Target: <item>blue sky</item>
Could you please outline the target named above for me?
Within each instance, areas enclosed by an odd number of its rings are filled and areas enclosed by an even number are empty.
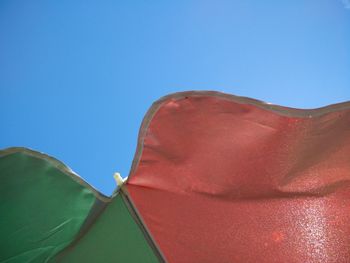
[[[135,151],[138,131],[144,115],[152,102],[169,93],[186,90],[215,90],[258,99],[281,105],[299,108],[313,108],[350,100],[350,4],[347,0],[239,1],[32,1],[1,0],[0,5],[0,116],[1,120],[0,147],[23,146],[47,153],[64,162],[91,184],[106,194],[110,194],[116,186],[112,174],[117,171],[127,177]]]

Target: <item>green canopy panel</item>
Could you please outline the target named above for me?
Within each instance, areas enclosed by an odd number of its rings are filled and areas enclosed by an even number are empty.
[[[158,262],[162,260],[151,240],[143,228],[130,203],[120,190],[111,198],[104,196],[89,185],[58,160],[43,154],[23,148],[11,148],[0,151],[0,215],[0,231],[1,235],[0,246],[0,263],[44,262]]]
[[[62,262],[66,263],[73,262],[103,262],[107,263],[111,262],[141,262],[146,263],[159,262],[155,254],[148,243],[145,239],[141,230],[129,212],[124,198],[120,192],[111,202],[104,211],[94,223],[86,234],[79,239],[57,256],[52,262]]]

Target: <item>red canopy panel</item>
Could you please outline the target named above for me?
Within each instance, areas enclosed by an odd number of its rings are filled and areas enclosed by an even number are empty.
[[[350,103],[344,103],[313,110],[300,110],[271,105],[251,99],[213,92],[189,92],[170,95],[155,103],[145,118],[141,128],[138,147],[132,170],[125,189],[149,232],[168,262],[175,263],[224,263],[228,262],[241,263],[267,263],[280,262],[297,263],[329,262],[345,263],[350,261]]]

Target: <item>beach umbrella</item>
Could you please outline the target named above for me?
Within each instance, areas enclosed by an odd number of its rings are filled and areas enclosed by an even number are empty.
[[[0,262],[12,263],[17,262],[158,262],[190,263],[305,262],[345,263],[350,261],[350,106],[348,102],[310,110],[295,109],[273,105],[252,99],[215,92],[198,91],[171,94],[155,102],[144,118],[140,129],[137,149],[129,176],[125,181],[116,175],[118,186],[112,196],[108,197],[99,192],[59,161],[45,154],[24,148],[8,148],[0,152]]]

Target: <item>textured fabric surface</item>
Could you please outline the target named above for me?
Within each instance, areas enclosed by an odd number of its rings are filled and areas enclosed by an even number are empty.
[[[0,151],[0,258],[0,262],[12,263],[33,262],[46,262],[71,242],[76,236],[95,201],[96,197],[92,191],[67,174],[71,173],[68,168],[58,161],[37,152],[21,148]]]
[[[249,99],[215,93],[199,93],[193,92],[170,96],[156,103],[147,116],[141,129],[138,152],[126,188],[140,215],[168,262],[194,263],[199,262],[271,263],[276,262],[307,263],[345,263],[350,262],[350,190],[349,186],[350,172],[350,104],[341,104],[314,110],[299,110],[269,105]]]
[[[0,263],[11,263],[76,262],[107,263],[111,262],[150,263],[160,262],[157,252],[144,230],[127,199],[122,197],[123,193],[119,191],[111,198],[105,197],[90,186],[59,161],[46,155],[23,148],[10,148],[0,152]]]
[[[57,262],[68,263],[73,262],[96,263],[100,262],[107,263],[123,262],[134,263],[155,263],[159,262],[157,257],[147,241],[145,239],[139,227],[135,222],[134,218],[130,214],[125,203],[125,200],[120,193],[110,202],[99,217],[91,226],[87,233],[56,257],[52,262]]]

